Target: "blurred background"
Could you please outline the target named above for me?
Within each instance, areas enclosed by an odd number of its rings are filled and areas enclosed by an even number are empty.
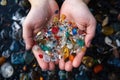
[[[28,1],[29,0],[0,0],[0,80],[120,80],[120,0],[91,0],[91,1],[88,5],[89,8],[92,13],[96,19],[97,20],[96,33],[91,45],[87,50],[86,54],[83,58],[81,65],[77,68],[74,68],[73,71],[69,72],[59,70],[58,66],[55,67],[57,68],[53,71],[42,71],[40,67],[38,65],[31,51],[26,51],[25,48],[25,44],[22,37],[22,24],[31,7]],[[58,3],[60,7],[63,1],[59,0]]]

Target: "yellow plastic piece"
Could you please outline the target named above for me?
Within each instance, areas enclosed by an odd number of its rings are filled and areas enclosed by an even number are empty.
[[[83,46],[81,49],[82,52],[85,52],[86,50],[85,46],[84,48]]]
[[[68,58],[70,54],[70,52],[69,48],[66,47],[66,44],[62,49],[62,53],[64,54],[62,54],[64,59]]]
[[[89,56],[84,56],[82,60],[82,63],[86,65],[86,67],[92,67],[93,63],[94,65],[93,58]]]
[[[66,17],[63,13],[60,18],[60,22],[65,22],[63,21],[67,18]]]
[[[106,26],[102,28],[103,35],[104,34],[108,36],[112,34],[113,34],[114,30],[113,28],[109,26]]]
[[[59,21],[58,17],[54,17],[53,20],[54,24],[55,23]]]

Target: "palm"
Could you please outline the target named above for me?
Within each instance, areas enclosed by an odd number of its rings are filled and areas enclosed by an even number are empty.
[[[88,25],[92,23],[89,22],[93,20],[93,23],[95,21],[94,18],[90,12],[86,4],[82,2],[80,2],[80,0],[76,2],[67,2],[69,1],[64,2],[64,3],[61,10],[61,14],[65,14],[66,15],[68,20],[72,20],[78,24],[78,26],[83,26],[83,27]]]
[[[57,3],[53,0],[49,0],[49,1],[46,0],[46,1],[47,2],[43,2],[43,3],[36,6],[36,5],[31,7],[31,9],[26,18],[23,25],[23,37],[25,41],[26,45],[27,50],[28,49],[31,49],[33,47],[34,43],[33,39],[38,32],[40,31],[41,27],[45,27],[46,23],[51,20],[53,20],[51,19],[55,16],[59,16],[59,14],[55,14],[55,11],[58,10],[59,10]],[[44,62],[41,58],[40,60],[39,54],[43,54],[42,53],[40,49],[36,51],[36,50],[33,49],[33,52],[39,64],[42,69],[50,69],[48,70],[54,69],[54,63],[52,62],[48,63]],[[44,1],[45,1],[45,0],[42,0]]]
[[[29,13],[26,18],[25,23],[24,21],[24,26],[30,27],[30,30],[31,28],[33,32],[32,32],[34,36],[39,30],[40,32],[40,27],[46,26],[45,25],[52,17],[53,16],[57,15],[54,13],[56,9],[57,11],[58,9],[58,7],[56,3],[55,2],[51,2],[54,3],[52,5],[48,3],[49,4],[46,3],[42,5],[38,6],[43,8],[38,8],[34,7],[36,8],[32,7]]]
[[[87,6],[84,2],[82,2],[79,0],[67,0],[63,3],[60,14],[62,15],[62,14],[66,15],[66,17],[68,21],[72,21],[76,23],[79,28],[79,29],[86,30],[87,35],[85,37],[85,44],[88,48],[89,45],[87,44],[90,42],[94,35],[95,29],[95,20],[93,16],[90,12]],[[71,62],[69,61],[65,63],[64,60],[60,60],[59,65],[59,66],[61,69],[65,69],[65,70],[69,71],[73,68],[71,67],[78,67],[80,65],[83,55],[84,57],[85,52],[81,52],[74,58],[73,62]]]

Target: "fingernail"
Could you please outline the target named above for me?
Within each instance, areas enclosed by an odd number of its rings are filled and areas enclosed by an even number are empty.
[[[38,45],[34,45],[33,48],[36,52],[37,51],[41,49],[40,48]]]

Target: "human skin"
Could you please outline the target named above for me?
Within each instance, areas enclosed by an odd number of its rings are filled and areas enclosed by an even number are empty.
[[[60,15],[64,14],[65,15],[66,15],[67,20],[70,21],[71,21],[71,20],[77,24],[78,28],[86,31],[85,42],[85,46],[86,48],[90,46],[92,39],[93,38],[95,33],[96,21],[95,19],[89,10],[86,4],[88,4],[89,0],[83,0],[85,1],[79,0],[65,0],[62,6],[60,11]],[[75,68],[79,67],[80,64],[83,56],[84,56],[85,52],[86,51],[81,51],[81,52],[77,54],[78,55],[74,58],[73,62],[70,61],[64,62],[64,59],[61,59],[59,62],[59,68],[62,70],[71,71],[74,66]]]
[[[51,21],[54,16],[59,16],[59,14],[55,14],[55,11],[58,10],[59,10],[57,3],[56,4],[55,0],[29,0],[29,1],[31,4],[31,9],[26,18],[23,25],[23,37],[25,41],[26,45],[26,49],[31,49],[31,47],[34,54],[34,55],[38,62],[40,66],[43,70],[53,70],[55,68],[55,64],[58,63],[58,62],[48,62],[50,63],[44,62],[40,57],[39,59],[39,54],[43,54],[39,47],[40,46],[34,45],[33,37],[40,31],[41,27],[44,27],[48,20]],[[85,38],[85,46],[88,47],[90,46],[91,41],[94,36],[95,29],[96,23],[96,22],[93,16],[90,12],[86,4],[88,4],[89,0],[83,0],[85,1],[79,0],[65,0],[62,6],[60,11],[60,15],[64,14],[65,15],[67,16],[67,20],[73,20],[78,25],[80,29],[85,29],[87,34]],[[63,59],[59,60],[59,67],[62,70],[71,71],[73,67],[78,67],[80,65],[83,55],[84,57],[85,51],[83,51],[79,53],[72,62],[70,61],[66,62],[65,63]]]
[[[45,27],[46,23],[50,22],[53,18],[54,17],[59,17],[59,12],[56,15],[55,12],[57,10],[59,11],[59,8],[55,0],[29,0],[29,1],[31,5],[31,9],[26,18],[23,24],[23,37],[26,45],[26,49],[28,50],[32,48],[34,44],[34,40],[33,39],[38,32],[39,32],[42,27]],[[39,48],[37,51],[33,49],[33,51],[34,55],[38,62],[40,66],[43,70],[53,70],[55,66],[54,63],[55,62],[49,62],[51,63],[44,62],[40,57],[39,59],[39,54],[42,54],[41,50]],[[37,46],[36,44],[35,46]]]

